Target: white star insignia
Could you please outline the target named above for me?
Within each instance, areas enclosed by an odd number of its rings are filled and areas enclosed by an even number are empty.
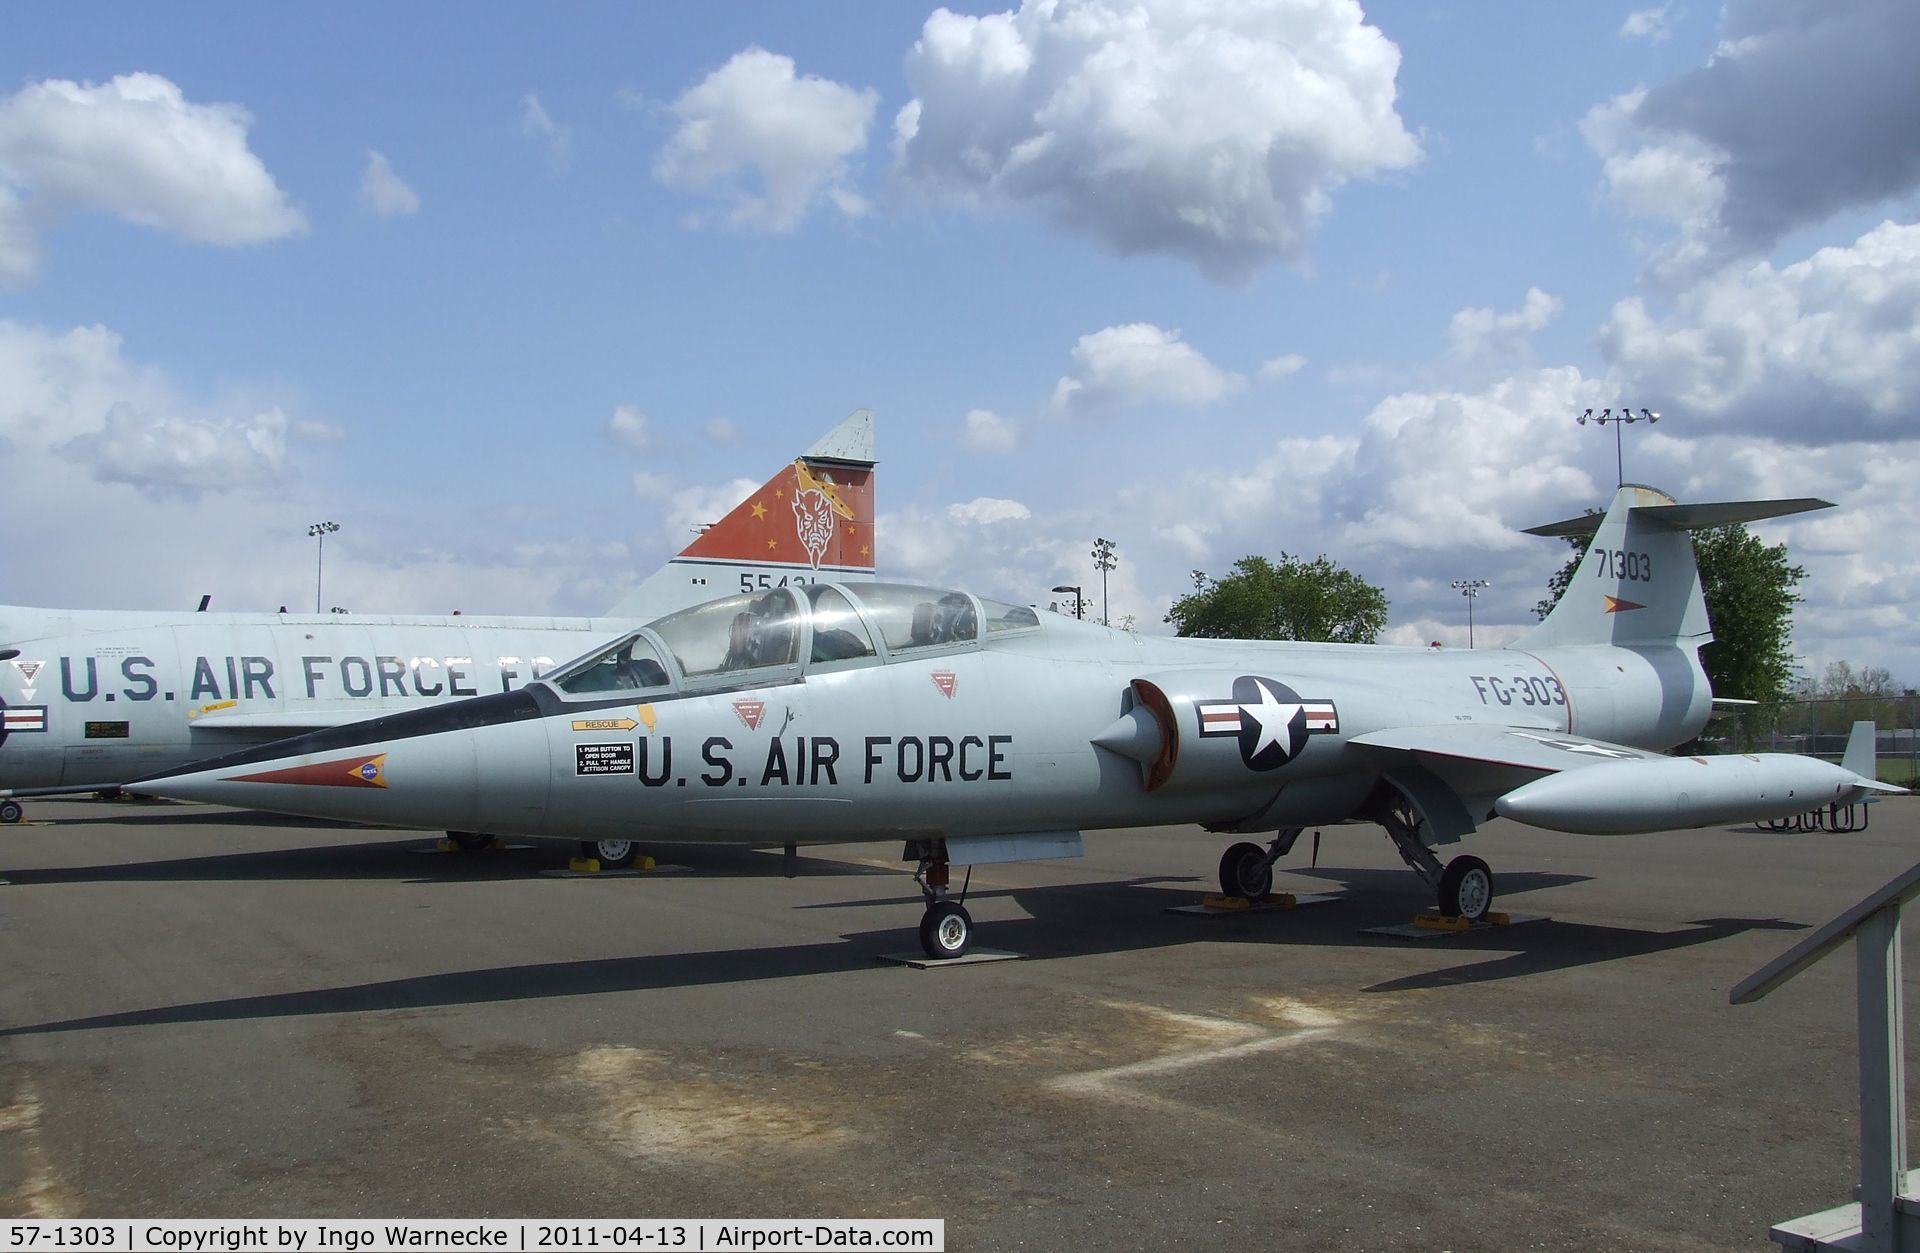
[[[1259,727],[1260,733],[1249,758],[1257,756],[1271,745],[1280,744],[1283,756],[1291,758],[1293,751],[1290,732],[1290,723],[1303,707],[1297,703],[1281,703],[1265,683],[1256,683],[1260,696],[1259,704],[1244,704],[1240,706],[1243,716],[1253,718]]]

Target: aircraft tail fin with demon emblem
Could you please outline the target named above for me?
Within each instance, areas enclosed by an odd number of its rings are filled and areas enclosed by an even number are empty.
[[[875,568],[873,416],[864,408],[849,416],[792,462],[784,466],[720,520],[708,526],[671,561],[610,609],[608,616],[649,620],[691,605],[741,591],[823,581],[870,581]]]

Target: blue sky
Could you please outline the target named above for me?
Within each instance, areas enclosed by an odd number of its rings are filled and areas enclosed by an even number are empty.
[[[60,6],[9,13],[0,47],[0,438],[6,449],[7,600],[54,605],[270,608],[311,595],[311,520],[343,523],[328,551],[328,599],[358,610],[594,613],[850,409],[877,412],[881,568],[1028,600],[1085,577],[1094,534],[1119,542],[1112,611],[1153,630],[1194,569],[1223,573],[1243,553],[1326,553],[1387,588],[1396,642],[1465,641],[1454,577],[1491,578],[1478,610],[1483,642],[1517,632],[1561,553],[1516,531],[1601,502],[1612,484],[1612,435],[1572,423],[1579,408],[1632,403],[1666,415],[1628,433],[1628,475],[1693,499],[1822,494],[1843,505],[1823,518],[1768,528],[1810,571],[1796,642],[1810,670],[1840,658],[1920,684],[1913,478],[1920,465],[1920,87],[1900,53],[1920,42],[1913,8],[1879,1],[1644,5],[1236,3],[1188,4],[573,6]]]

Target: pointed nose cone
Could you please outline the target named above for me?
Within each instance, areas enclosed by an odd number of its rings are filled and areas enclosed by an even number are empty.
[[[276,798],[302,798],[310,795],[317,803],[341,789],[357,791],[388,788],[386,770],[387,752],[377,748],[345,754],[298,754],[282,757],[250,755],[252,759],[243,765],[222,765],[224,758],[184,772],[145,779],[136,786],[144,793],[176,799],[258,808],[269,787]]]
[[[191,768],[135,781],[128,790],[159,796],[376,825],[464,830],[479,830],[478,815],[524,825],[545,813],[549,782],[547,743],[538,695],[524,690],[383,716],[364,722],[322,730],[197,763]]]
[[[270,755],[271,749],[216,760],[197,769],[140,781],[133,790],[162,797],[379,825],[464,829],[472,825],[476,803],[471,739],[453,734],[391,742],[373,742],[342,750]]]

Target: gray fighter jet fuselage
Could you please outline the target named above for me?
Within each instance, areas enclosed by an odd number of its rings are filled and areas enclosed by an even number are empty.
[[[1222,860],[1223,889],[1251,897],[1267,892],[1273,861],[1303,827],[1376,820],[1454,916],[1483,916],[1494,895],[1488,867],[1469,855],[1443,866],[1431,849],[1460,839],[1496,813],[1548,828],[1599,833],[1658,829],[1797,813],[1878,786],[1848,770],[1805,758],[1665,758],[1658,754],[1701,731],[1712,700],[1696,651],[1709,637],[1688,528],[1812,507],[1817,501],[1683,507],[1645,488],[1619,493],[1565,598],[1544,623],[1510,649],[1472,651],[1142,637],[957,592],[899,584],[827,585],[719,600],[652,623],[516,692],[322,732],[140,785],[164,795],[388,824],[594,839],[609,836],[764,844],[900,839],[916,854],[929,903],[921,940],[934,956],[964,951],[972,923],[946,890],[947,865],[1074,852],[1084,829],[1186,823],[1226,832],[1279,831],[1270,848],[1237,843]]]

